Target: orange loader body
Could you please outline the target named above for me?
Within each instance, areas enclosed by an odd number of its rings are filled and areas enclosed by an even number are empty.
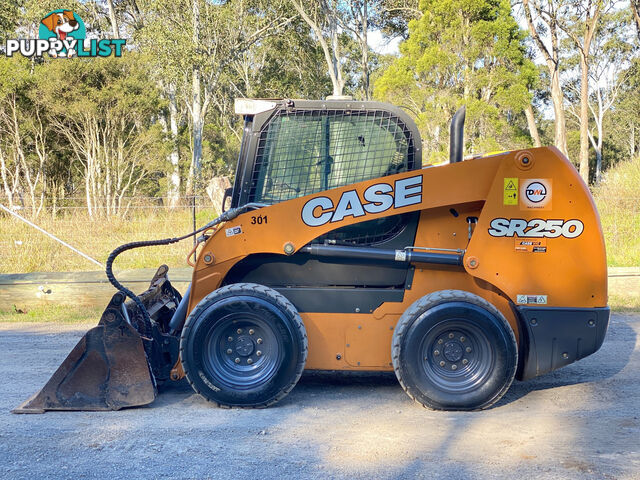
[[[281,100],[244,100],[237,104],[246,121],[234,188],[227,192],[232,208],[201,229],[194,255],[192,283],[183,298],[169,283],[166,266],[159,269],[148,291],[137,296],[117,282],[110,268],[116,256],[129,248],[175,242],[181,238],[121,245],[107,261],[107,277],[119,290],[98,325],[78,345],[45,387],[15,411],[22,413],[61,409],[107,410],[149,403],[155,396],[157,383],[186,378],[196,391],[220,406],[266,407],[282,399],[295,385],[304,370],[394,371],[408,396],[429,408],[453,410],[485,409],[499,400],[515,378],[527,380],[578,360],[600,349],[608,326],[606,253],[599,217],[588,188],[568,160],[554,147],[505,152],[462,160],[464,108],[452,120],[450,164],[422,168],[420,136],[411,118],[400,109],[376,102]],[[122,370],[127,363],[133,365],[129,384]]]
[[[240,227],[241,235],[225,236],[226,225],[217,229],[202,247],[194,269],[189,307],[189,312],[208,294],[221,286],[227,273],[235,264],[249,255],[267,253],[285,255],[284,247],[291,243],[296,250],[337,227],[357,223],[392,214],[421,211],[415,245],[437,248],[465,250],[464,265],[457,267],[416,263],[413,281],[402,302],[384,303],[374,310],[348,313],[301,313],[309,338],[309,354],[305,368],[321,370],[392,370],[390,344],[393,330],[401,314],[417,299],[431,292],[446,289],[458,289],[472,292],[486,299],[502,312],[519,339],[522,327],[512,307],[519,304],[518,295],[546,295],[546,307],[607,307],[607,272],[604,242],[599,217],[589,190],[568,160],[554,146],[506,153],[420,170],[421,201],[412,205],[359,217],[347,216],[338,224],[329,222],[317,227],[306,225],[301,216],[303,205],[316,195],[298,198],[263,208],[258,213],[269,222],[260,224],[255,221],[257,212],[245,212],[232,222],[232,227]],[[521,219],[527,222],[537,219],[579,219],[585,227],[576,238],[528,236],[531,226],[525,229],[524,235],[494,236],[490,235],[491,223],[496,218]],[[504,205],[506,178],[517,178],[520,185],[531,179],[552,179],[553,184],[549,202],[544,210],[523,207],[521,203]],[[381,179],[375,179],[321,193],[336,206],[343,192],[355,190],[361,199],[366,189]],[[546,243],[546,250],[540,253],[518,247],[520,243],[529,241]],[[411,171],[384,178],[386,183],[417,176]],[[472,237],[468,240],[468,224],[464,219],[470,215],[478,218]],[[577,345],[565,360],[569,364],[580,355]],[[459,214],[458,218],[449,213],[453,207]],[[204,261],[208,252],[213,261]]]

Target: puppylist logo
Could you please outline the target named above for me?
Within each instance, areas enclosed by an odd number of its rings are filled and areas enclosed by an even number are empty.
[[[5,54],[10,57],[17,53],[29,58],[34,56],[41,57],[47,52],[52,58],[65,57],[106,57],[113,55],[119,58],[122,54],[122,49],[126,44],[126,39],[86,39],[86,28],[80,16],[70,10],[58,9],[47,14],[40,22],[39,26],[38,39],[7,39],[5,46]]]

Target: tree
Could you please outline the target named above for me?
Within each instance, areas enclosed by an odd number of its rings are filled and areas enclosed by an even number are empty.
[[[629,20],[627,12],[622,10],[602,14],[594,36],[592,48],[592,59],[589,71],[590,86],[588,107],[593,120],[593,127],[588,128],[588,137],[595,154],[596,162],[594,179],[597,184],[601,181],[603,168],[604,123],[605,115],[611,110],[621,90],[622,85],[627,79],[628,59],[633,50],[632,41],[625,33],[629,31]],[[579,114],[571,110],[582,126],[581,109]]]
[[[333,96],[342,96],[345,85],[345,80],[342,66],[343,58],[341,54],[340,35],[339,27],[340,23],[339,0],[291,0],[291,3],[297,12],[310,27],[314,33],[316,40],[319,44],[324,54],[333,88]]]
[[[322,98],[332,92],[332,86],[326,71],[326,64],[323,51],[312,36],[310,26],[297,16],[279,35],[271,35],[253,45],[234,62],[234,73],[225,77],[225,82],[229,85],[227,99],[230,103],[234,96],[240,96],[264,98]],[[226,96],[222,96],[219,101],[224,101]]]
[[[116,13],[114,6],[113,0],[107,0],[110,21],[112,28],[112,38],[120,38],[118,21]]]
[[[540,86],[540,73],[537,67],[527,55],[523,61],[521,68],[521,75],[522,79],[526,84],[527,89],[529,93],[529,100],[524,107],[524,112],[527,123],[527,127],[533,143],[533,147],[541,147],[542,144],[537,124],[535,110],[534,112],[533,103]]]
[[[0,61],[0,176],[4,193],[11,209],[17,203],[29,208],[32,215],[37,216],[43,207],[44,202],[46,175],[45,169],[48,153],[48,141],[49,125],[42,118],[43,110],[34,105],[29,95],[34,89],[34,81],[30,73],[29,61],[19,58],[7,58]]]
[[[408,36],[409,29],[408,25],[410,20],[419,18],[423,15],[419,7],[419,0],[385,0],[376,2],[375,27],[380,29],[385,36],[389,38],[395,38],[399,37],[406,40]]]
[[[564,155],[568,155],[566,131],[566,119],[564,107],[564,98],[561,86],[560,43],[560,27],[558,21],[558,7],[554,1],[530,0],[522,0],[524,14],[531,36],[538,50],[543,57],[549,73],[549,85],[554,112],[555,137],[554,141],[555,145]],[[549,42],[544,42],[547,37]]]
[[[138,55],[134,53],[128,53],[120,58],[95,59],[90,62],[74,59],[50,62],[37,71],[38,93],[37,102],[47,114],[47,122],[66,143],[73,155],[73,164],[81,173],[84,183],[84,190],[88,213],[92,217],[114,214],[126,214],[131,198],[148,178],[148,172],[156,168],[165,151],[159,127],[154,121],[154,117],[162,105],[159,93]],[[75,82],[64,82],[69,78],[73,78]]]
[[[164,96],[167,100],[168,108],[160,113],[159,120],[162,126],[163,132],[167,141],[170,146],[170,150],[167,159],[169,163],[169,169],[167,173],[167,204],[169,208],[176,208],[179,203],[181,182],[180,167],[180,150],[179,131],[180,113],[178,107],[178,103],[176,87],[176,80],[170,77],[156,80]]]
[[[186,189],[188,194],[194,194],[199,180],[203,148],[203,134],[206,115],[220,97],[224,82],[234,63],[253,45],[267,37],[280,31],[293,20],[282,12],[280,4],[261,0],[231,0],[214,4],[201,0],[155,0],[146,14],[145,29],[146,46],[165,61],[167,70],[177,78],[183,79],[183,92],[191,129],[191,161]],[[174,25],[181,25],[177,30]]]
[[[561,5],[557,17],[558,24],[571,40],[579,55],[580,75],[580,139],[579,172],[585,182],[589,183],[589,70],[591,59],[591,46],[597,29],[600,16],[609,3],[601,0],[589,0],[585,2],[578,0],[567,4]]]
[[[619,74],[625,79],[619,83],[618,94],[608,122],[610,126],[609,131],[609,137],[613,143],[625,152],[625,157],[630,158],[637,157],[640,153],[640,96],[637,94],[640,89],[640,61],[637,57],[632,59],[629,67]]]
[[[370,80],[369,57],[368,33],[370,26],[370,15],[372,3],[370,0],[350,0],[344,8],[345,12],[341,15],[343,28],[351,32],[356,40],[360,49],[360,64],[361,70],[363,91],[365,100],[370,100]]]
[[[18,1],[14,2],[3,2],[2,8],[0,8],[0,48],[3,48],[6,43],[6,39],[11,37],[14,33],[20,17],[20,10],[22,7],[22,1]]]
[[[640,0],[631,0],[631,7],[634,20],[636,27],[636,31],[638,38],[639,42],[640,40]]]
[[[169,165],[167,176],[167,204],[169,208],[176,208],[179,203],[181,186],[179,124],[182,116],[179,107],[177,85],[180,79],[180,72],[167,63],[163,57],[156,55],[156,46],[159,39],[154,34],[153,28],[145,29],[145,14],[153,13],[152,7],[142,0],[123,0],[119,5],[122,9],[122,13],[125,24],[129,25],[139,49],[146,53],[145,60],[153,65],[154,78],[167,101],[168,108],[162,112],[159,119],[170,148],[167,158]]]
[[[447,159],[448,133],[447,124],[455,111],[462,103],[467,105],[467,125],[465,137],[472,152],[478,152],[529,145],[531,140],[519,125],[518,117],[525,121],[523,113],[532,100],[528,87],[537,75],[536,67],[526,57],[524,37],[511,13],[509,1],[503,0],[482,0],[471,2],[460,0],[431,0],[420,3],[424,15],[409,22],[409,38],[399,46],[401,54],[385,71],[375,84],[374,96],[417,111],[417,120],[425,145],[425,151],[430,152],[431,162]]]

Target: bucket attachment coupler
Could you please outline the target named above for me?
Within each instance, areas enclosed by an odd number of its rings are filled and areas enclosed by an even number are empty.
[[[136,325],[142,319],[137,307],[133,301],[125,302],[126,296],[119,291],[112,298],[97,325],[85,334],[42,389],[14,410],[13,413],[43,413],[48,410],[87,410],[91,411],[112,410],[149,404],[154,401],[157,392],[155,379],[151,372],[142,338],[129,319]],[[162,266],[155,275],[148,290],[139,296],[149,313],[170,312],[181,299],[166,277],[167,267]]]

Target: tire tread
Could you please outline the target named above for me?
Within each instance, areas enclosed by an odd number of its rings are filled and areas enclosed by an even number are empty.
[[[412,390],[403,377],[400,367],[400,352],[403,338],[407,330],[419,314],[435,306],[445,302],[462,301],[487,309],[501,322],[504,329],[508,332],[515,351],[514,365],[517,366],[518,360],[518,352],[516,339],[513,330],[501,312],[491,303],[479,296],[467,291],[449,289],[434,292],[423,297],[414,302],[401,316],[394,330],[392,341],[392,361],[395,373],[402,388],[413,401],[430,410],[442,410],[434,405],[423,403]],[[487,409],[500,400],[512,384],[516,371],[514,366],[511,377],[493,398],[472,410],[478,410]]]
[[[227,285],[215,290],[202,299],[189,315],[181,332],[180,347],[180,357],[182,367],[188,382],[195,391],[209,402],[220,408],[266,408],[276,403],[286,396],[294,387],[302,375],[308,354],[308,340],[305,327],[298,312],[292,303],[285,297],[270,287],[253,283],[235,283]],[[287,312],[294,321],[295,325],[302,340],[302,359],[298,363],[294,378],[274,397],[267,402],[255,405],[239,406],[230,406],[207,398],[197,387],[191,379],[188,366],[184,361],[184,347],[193,323],[200,313],[207,308],[216,298],[228,293],[245,294],[248,290],[273,300],[276,304]]]

